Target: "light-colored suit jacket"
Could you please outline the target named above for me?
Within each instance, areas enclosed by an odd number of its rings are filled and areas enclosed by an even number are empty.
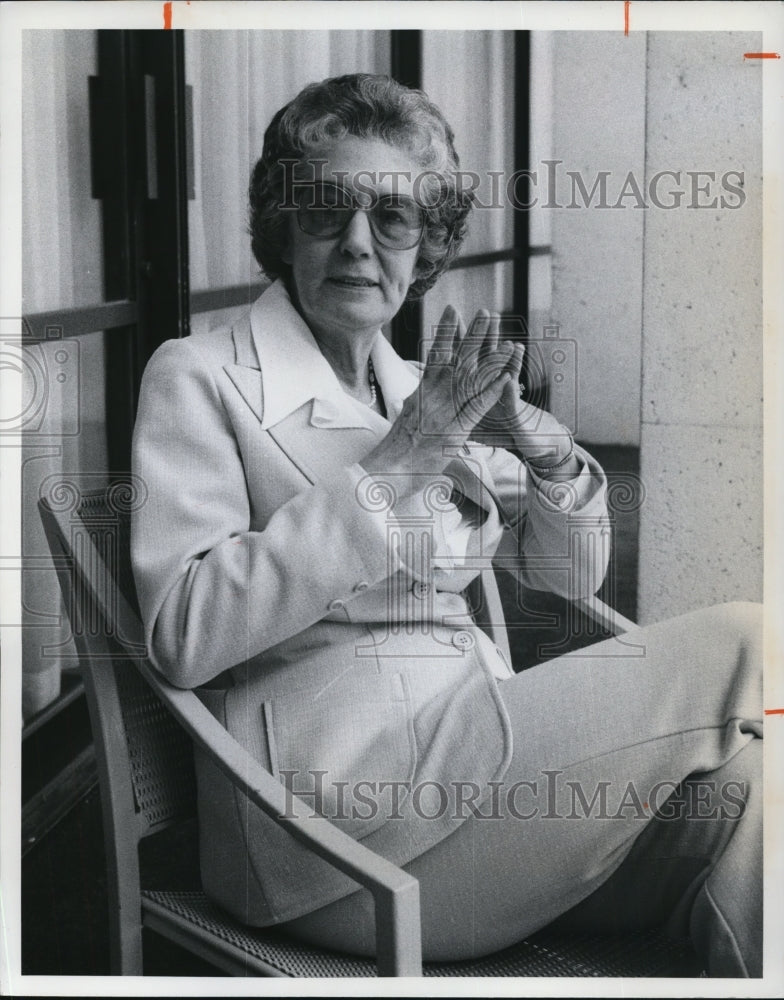
[[[193,688],[235,737],[317,811],[396,863],[404,864],[447,836],[467,815],[460,804],[476,785],[479,804],[507,769],[513,737],[497,681],[513,673],[503,654],[472,622],[462,591],[493,558],[502,560],[531,586],[576,596],[594,593],[604,577],[607,527],[604,475],[590,456],[578,449],[584,469],[554,499],[545,497],[527,466],[505,450],[473,444],[452,454],[445,472],[425,479],[415,498],[394,504],[395,479],[368,475],[360,462],[388,431],[404,400],[419,384],[420,368],[399,358],[380,332],[371,354],[389,421],[345,394],[280,282],[273,284],[236,326],[163,344],[145,370],[134,437],[134,471],[146,484],[147,498],[132,524],[132,561],[151,659],[174,684]],[[205,891],[245,923],[267,924],[290,919],[353,891],[355,884],[310,855],[246,801],[208,761],[197,758],[202,867]]]

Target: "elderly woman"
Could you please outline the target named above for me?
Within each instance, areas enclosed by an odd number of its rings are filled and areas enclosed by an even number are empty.
[[[608,525],[603,471],[551,415],[521,401],[518,382],[524,349],[499,337],[499,317],[480,309],[467,331],[454,309],[445,310],[424,366],[402,361],[380,331],[405,301],[423,294],[460,250],[471,200],[458,188],[452,130],[426,96],[384,77],[355,74],[308,86],[271,122],[250,186],[252,249],[272,284],[237,325],[162,345],[145,370],[134,442],[135,471],[146,481],[150,499],[133,522],[133,566],[152,660],[174,684],[193,688],[235,737],[319,813],[420,879],[425,959],[464,958],[502,948],[561,916],[568,923],[630,927],[658,923],[691,935],[712,975],[759,975],[761,970],[760,629],[755,606],[734,605],[693,613],[518,673],[471,617],[464,591],[494,556],[530,586],[574,597],[595,593],[605,573]],[[304,850],[242,797],[209,762],[197,761],[204,889],[222,906],[250,925],[284,924],[302,938],[362,954],[375,947],[369,894]]]

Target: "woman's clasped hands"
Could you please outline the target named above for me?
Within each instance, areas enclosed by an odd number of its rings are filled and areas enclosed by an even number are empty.
[[[458,449],[466,443],[474,429],[501,400],[505,392],[518,393],[518,380],[524,354],[523,345],[506,341],[499,343],[498,322],[486,311],[481,309],[467,332],[459,314],[451,305],[443,313],[430,349],[419,386],[406,400],[388,435],[367,457],[363,464],[371,473],[426,472],[438,473],[443,470]]]
[[[483,309],[479,310],[467,330],[460,315],[451,305],[443,312],[430,348],[419,387],[405,400],[402,410],[387,436],[367,457],[363,464],[370,473],[440,473],[469,438],[484,444],[518,450],[527,459],[557,454],[558,443],[563,440],[563,430],[552,415],[521,400],[519,382],[525,351],[523,343],[501,338],[499,316]]]
[[[419,412],[421,431],[427,435],[442,438],[443,444],[462,446],[470,436],[498,446],[514,446],[511,430],[517,410],[520,390],[519,382],[525,349],[522,343],[500,338],[500,317],[483,309],[478,311],[467,330],[460,315],[451,305],[443,313],[430,349],[420,387],[421,406]]]

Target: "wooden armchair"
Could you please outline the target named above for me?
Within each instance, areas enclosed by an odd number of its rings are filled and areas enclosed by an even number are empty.
[[[66,482],[54,486],[38,504],[73,630],[89,707],[98,764],[108,870],[112,972],[121,975],[143,974],[142,927],[155,930],[229,974],[247,976],[618,976],[695,975],[690,951],[654,932],[621,939],[559,937],[545,930],[507,950],[473,962],[422,964],[418,881],[324,820],[315,819],[304,803],[292,803],[284,787],[234,741],[193,692],[172,687],[147,660],[129,558],[129,517],[136,499],[132,482],[85,494]],[[194,840],[196,800],[192,745],[206,752],[253,803],[283,824],[293,836],[374,894],[377,949],[377,962],[309,947],[287,937],[280,928],[256,929],[239,924],[206,899],[196,873],[188,886],[149,885],[144,870],[144,845],[165,830]],[[587,611],[619,633],[630,625],[595,599],[583,603]],[[498,620],[498,594],[491,571],[485,573],[486,618]]]

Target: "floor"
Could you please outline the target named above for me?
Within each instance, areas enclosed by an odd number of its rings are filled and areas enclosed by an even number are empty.
[[[29,975],[109,975],[108,906],[106,892],[106,867],[101,827],[100,800],[95,786],[26,851],[22,863],[22,973]],[[600,594],[627,617],[635,618],[636,608],[638,513],[619,510],[614,517],[615,546],[610,581]],[[145,975],[214,975],[212,967],[151,934],[145,943]],[[23,760],[32,787],[39,771],[51,772],[52,761],[79,750],[79,737],[73,730],[84,731],[84,720],[79,721],[77,712],[65,738],[61,733],[53,731],[39,742],[34,759]],[[560,643],[566,624],[564,604],[551,598],[526,592],[523,598],[527,608],[534,608],[549,617],[544,646]],[[546,656],[541,634],[521,627],[510,632],[515,662],[528,667]],[[637,474],[637,453],[635,449],[597,447],[592,450],[612,480],[619,475]],[[521,599],[512,582],[499,581],[507,608],[513,608]],[[580,643],[596,637],[585,635]],[[83,736],[89,744],[89,731]]]

